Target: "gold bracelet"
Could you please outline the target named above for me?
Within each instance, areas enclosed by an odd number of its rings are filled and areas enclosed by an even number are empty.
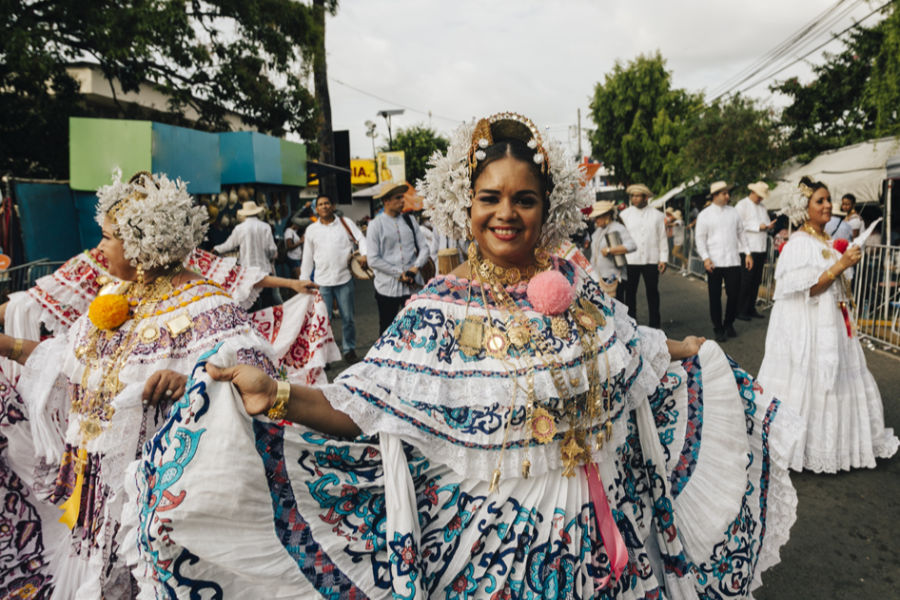
[[[831,271],[829,267],[825,272],[826,276],[832,281],[833,281],[837,278],[836,277]]]
[[[291,388],[289,383],[285,381],[277,381],[277,390],[275,400],[272,406],[267,413],[267,417],[273,420],[278,421],[285,419],[287,412],[287,405],[290,395]]]
[[[22,354],[23,353],[24,339],[20,338],[16,338],[14,341],[13,348],[7,356],[8,359],[12,361],[17,361]]]

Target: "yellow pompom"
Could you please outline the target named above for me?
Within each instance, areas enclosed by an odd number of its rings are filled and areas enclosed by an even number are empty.
[[[116,329],[129,319],[129,302],[124,296],[116,294],[104,294],[96,297],[90,304],[88,313],[90,321],[99,329],[106,330]]]

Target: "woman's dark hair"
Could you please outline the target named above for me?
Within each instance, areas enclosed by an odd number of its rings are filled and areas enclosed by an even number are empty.
[[[812,180],[809,176],[803,176],[800,181],[800,184],[808,187],[814,192],[820,189],[824,189],[828,192],[828,188],[826,184],[820,181],[816,181]]]
[[[541,166],[534,162],[535,150],[528,147],[526,143],[516,139],[507,139],[496,142],[485,149],[485,158],[479,161],[471,176],[471,187],[474,192],[475,183],[489,164],[503,158],[513,158],[526,164],[539,182],[542,195],[542,222],[546,222],[549,214],[549,196],[553,188],[553,182],[549,175],[542,172]]]
[[[855,195],[851,193],[847,193],[842,197],[842,201],[845,199],[849,200],[851,205],[851,209],[855,207],[856,203],[856,199]]]

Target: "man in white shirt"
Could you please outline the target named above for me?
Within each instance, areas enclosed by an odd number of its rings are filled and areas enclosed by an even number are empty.
[[[733,325],[736,317],[741,276],[741,253],[745,254],[743,262],[746,269],[752,269],[753,263],[744,229],[743,223],[736,209],[728,205],[730,198],[730,187],[723,181],[716,181],[710,187],[711,204],[699,214],[696,224],[695,242],[699,256],[703,259],[707,277],[710,316],[713,323],[716,341],[723,342],[728,337],[736,337],[737,333]],[[724,321],[722,314],[721,291],[724,282],[727,300]]]
[[[258,216],[265,211],[265,207],[257,205],[254,201],[246,201],[237,212],[237,217],[244,220],[234,228],[228,238],[222,243],[212,248],[216,253],[221,254],[239,249],[238,263],[242,266],[249,268],[253,267],[268,275],[273,275],[272,261],[278,253],[271,227],[266,223],[260,220]],[[257,310],[281,303],[281,299],[275,288],[264,288],[251,310]]]
[[[848,193],[842,196],[841,203],[841,211],[846,214],[844,221],[851,229],[853,240],[857,237],[865,227],[865,225],[862,219],[855,209],[856,203],[856,198],[854,194]]]
[[[429,248],[414,218],[402,214],[404,196],[408,188],[406,184],[387,183],[374,199],[382,199],[384,211],[374,218],[367,229],[366,235],[369,265],[375,273],[374,287],[379,314],[379,334],[384,332],[415,289],[423,283],[418,271],[430,259]]]
[[[768,197],[769,188],[765,182],[759,181],[747,186],[750,191],[749,195],[738,202],[735,207],[741,218],[752,258],[753,268],[741,270],[741,281],[737,317],[748,322],[752,318],[765,318],[756,309],[756,302],[763,269],[767,256],[768,233],[774,226],[775,221],[769,217],[768,212],[761,202]],[[741,263],[746,258],[742,254]]]
[[[660,310],[660,298],[658,288],[659,275],[665,271],[668,255],[668,244],[665,227],[665,219],[662,212],[648,206],[648,200],[653,194],[645,184],[632,184],[626,190],[632,205],[621,212],[620,217],[637,247],[636,251],[626,254],[627,271],[625,299],[630,317],[637,319],[637,291],[639,280],[643,278],[647,298],[650,327],[659,328],[661,323]]]
[[[312,274],[328,310],[329,321],[333,321],[333,304],[336,299],[341,319],[342,352],[345,363],[352,364],[357,362],[354,299],[354,283],[348,260],[357,249],[364,258],[367,253],[366,239],[353,221],[336,216],[332,202],[328,196],[321,195],[316,199],[315,210],[319,219],[306,228],[300,272],[300,279],[309,279]]]

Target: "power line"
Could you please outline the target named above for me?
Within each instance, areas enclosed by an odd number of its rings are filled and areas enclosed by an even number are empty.
[[[715,88],[716,95],[723,90],[730,90],[734,84],[749,73],[754,72],[767,63],[780,57],[802,38],[808,35],[812,29],[824,19],[825,19],[841,4],[847,0],[838,0],[838,2],[830,7],[807,23],[773,48],[740,71]]]
[[[835,12],[847,0],[839,0],[837,3],[815,18],[784,41],[758,59],[721,85],[716,88],[719,92],[714,95],[713,101],[730,93],[765,70],[783,60],[790,60],[793,54],[800,52],[824,34],[828,34],[829,38],[825,43],[830,43],[835,38],[827,32],[833,27],[846,18],[863,0],[857,0]]]
[[[776,76],[788,68],[798,63],[848,32],[861,26],[863,22],[886,7],[892,4],[893,0],[889,1],[867,14],[861,19],[833,36],[833,37],[818,45],[811,50],[787,64],[740,90],[740,94],[755,87],[761,83]]]
[[[383,97],[364,90],[337,79],[329,76],[329,80],[333,82],[353,90],[359,93],[376,99],[389,104],[403,108],[408,111],[432,118],[436,118],[452,122],[457,124],[463,122],[465,119],[458,119],[440,115],[428,111],[424,111]]]

